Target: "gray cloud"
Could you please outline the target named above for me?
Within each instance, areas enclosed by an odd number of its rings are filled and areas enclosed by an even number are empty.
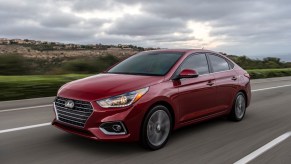
[[[190,29],[187,25],[188,21],[199,23],[205,23],[212,27],[208,37],[215,38],[208,43],[224,43],[213,49],[232,53],[253,54],[260,54],[276,52],[290,52],[291,34],[291,15],[289,14],[291,9],[291,0],[214,0],[206,0],[202,1],[198,0],[142,0],[138,1],[134,0],[110,0],[106,1],[86,0],[47,0],[43,1],[31,0],[25,0],[21,1],[13,0],[6,1],[0,0],[0,37],[40,39],[80,43],[133,44],[141,46],[178,47],[189,46],[188,42],[196,41],[199,45],[199,39],[191,33],[198,29]],[[93,11],[103,11],[117,14],[115,18],[110,18],[105,16],[94,17]],[[129,12],[121,13],[125,6],[129,11],[131,7],[139,6],[140,12],[136,15]],[[88,17],[79,14],[89,13]],[[208,46],[203,40],[202,44]],[[180,35],[173,35],[178,32]]]
[[[57,6],[63,4],[67,5],[66,1],[56,1],[48,0],[41,3],[35,0],[18,2],[14,0],[10,1],[0,1],[1,4],[0,9],[0,17],[1,21],[0,28],[0,37],[31,39],[68,42],[77,43],[88,43],[88,41],[94,42],[95,40],[94,35],[100,31],[100,27],[108,20],[98,19],[85,19],[69,13],[64,12]]]
[[[165,34],[167,35],[158,35],[147,38],[147,40],[155,41],[160,42],[178,42],[185,41],[196,40],[196,38],[195,37],[185,36],[177,36],[169,35]]]
[[[69,0],[69,2],[73,2],[72,9],[76,11],[81,11],[86,12],[92,10],[102,10],[100,9],[108,10],[113,4],[114,3],[110,0],[103,0],[99,1],[93,0],[75,0],[71,1]]]
[[[54,12],[39,18],[39,21],[43,26],[55,28],[56,27],[67,27],[79,24],[82,20],[82,19],[72,15],[60,12]]]
[[[113,23],[112,27],[108,29],[108,33],[111,34],[127,35],[138,36],[161,35],[166,34],[170,34],[176,32],[187,33],[191,32],[189,29],[185,28],[186,23],[178,19],[162,19],[158,17],[156,17],[152,15],[136,15],[138,16],[125,15],[123,18],[119,19]]]

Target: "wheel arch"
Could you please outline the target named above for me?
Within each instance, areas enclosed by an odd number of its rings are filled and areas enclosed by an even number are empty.
[[[142,120],[142,122],[140,130],[140,144],[144,147],[151,150],[155,150],[159,149],[164,146],[169,138],[169,136],[171,132],[174,128],[175,124],[175,113],[173,108],[171,104],[168,102],[164,100],[158,100],[150,105],[147,109]],[[159,106],[159,105],[162,106],[166,107],[168,110],[168,112],[171,116],[171,128],[169,133],[166,139],[163,144],[158,146],[159,147],[153,147],[155,146],[151,145],[149,140],[145,138],[146,131],[145,128],[147,128],[147,125],[145,124],[146,120],[148,117],[148,115],[154,107]]]
[[[142,132],[145,120],[145,119],[147,115],[153,107],[157,106],[158,105],[162,105],[166,107],[169,111],[171,115],[172,129],[173,130],[175,126],[176,117],[175,113],[176,114],[174,111],[174,109],[170,103],[164,100],[159,100],[150,105],[144,115],[140,129],[140,137],[142,136]]]
[[[238,93],[240,92],[244,94],[246,102],[246,106],[248,106],[249,102],[248,96],[246,91],[244,90],[239,90]]]
[[[158,101],[152,104],[149,109],[148,108],[146,115],[149,111],[149,110],[153,108],[154,106],[161,105],[165,106],[169,111],[171,115],[172,123],[172,128],[174,128],[176,119],[175,113],[173,108],[171,104],[166,101],[162,100],[160,101]]]

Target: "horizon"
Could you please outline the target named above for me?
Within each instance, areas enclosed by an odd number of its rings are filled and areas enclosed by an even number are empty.
[[[288,53],[283,53],[265,54],[257,54],[253,55],[243,54],[232,54],[225,52],[222,53],[226,53],[228,55],[245,56],[246,56],[252,59],[257,59],[261,60],[266,57],[276,57],[281,59],[281,61],[290,62],[291,62],[291,55]],[[64,42],[60,42],[49,40],[51,41],[45,40],[36,40],[28,38],[22,39],[24,38],[0,38],[0,40],[2,39],[15,40],[19,40],[17,39],[24,40],[29,40],[45,42],[52,42],[64,44],[68,44],[83,45],[95,45],[99,44],[104,45],[110,45],[108,44],[98,43],[81,44],[70,42],[66,43]],[[171,48],[153,47],[142,47],[145,48],[154,48],[167,49],[171,49]],[[111,45],[117,46],[120,45],[130,45],[128,44],[122,44],[118,43],[120,44],[110,44]],[[132,45],[135,46],[137,46],[132,44],[131,45]],[[203,49],[202,47],[201,49]]]

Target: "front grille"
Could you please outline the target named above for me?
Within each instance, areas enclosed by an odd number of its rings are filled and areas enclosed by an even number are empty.
[[[88,102],[77,100],[69,99],[60,97],[56,97],[55,102],[55,109],[57,117],[57,120],[72,125],[80,127],[84,127],[87,120],[92,113],[93,112],[93,108],[90,102]],[[65,102],[67,101],[70,100],[74,102],[74,107],[72,108],[65,107]]]

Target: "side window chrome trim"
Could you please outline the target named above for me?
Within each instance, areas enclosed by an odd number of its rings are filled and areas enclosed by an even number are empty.
[[[206,58],[209,53],[211,55],[212,54],[216,56],[220,56],[219,57],[224,59],[229,65],[229,61],[230,63],[231,61],[223,57],[222,58],[220,54],[218,54],[211,52],[196,52],[191,54],[186,58],[184,60],[179,66],[173,74],[170,79],[171,80],[175,77],[177,72],[181,67],[181,66],[188,57],[192,55],[200,55],[198,54],[202,55],[201,54],[206,56]],[[228,70],[216,72],[211,72],[211,69],[209,67],[210,67],[210,63],[208,63],[212,61],[209,60],[209,62],[207,58],[207,61],[208,65],[209,73],[201,75],[200,74],[197,78],[201,77],[202,76],[207,76],[219,73],[230,72],[228,71],[233,71],[235,67],[235,63],[234,65],[231,69],[231,67],[229,67],[230,69]]]
[[[197,78],[201,77],[199,76],[211,75],[219,73],[227,72],[235,70],[232,68],[232,69],[224,71],[214,72],[207,74],[199,75]]]

